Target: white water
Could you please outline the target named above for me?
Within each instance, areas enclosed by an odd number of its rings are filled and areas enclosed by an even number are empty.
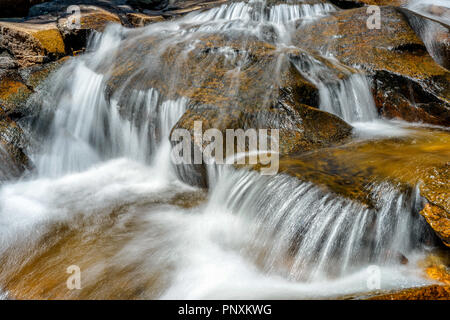
[[[380,268],[382,290],[427,284],[413,265],[425,248],[419,239],[425,231],[423,221],[412,213],[418,199],[415,195],[407,197],[388,184],[374,185],[373,190],[378,209],[370,209],[358,203],[322,191],[314,185],[285,176],[263,177],[255,173],[224,168],[211,175],[209,197],[205,204],[187,209],[171,204],[170,199],[184,192],[202,192],[180,182],[170,162],[169,132],[188,107],[188,99],[167,100],[154,89],[142,91],[125,84],[107,100],[105,92],[108,75],[94,71],[101,65],[111,63],[127,31],[114,27],[92,42],[91,53],[69,62],[50,81],[51,87],[47,96],[41,97],[43,118],[33,130],[41,135],[41,144],[32,157],[37,166],[36,176],[29,180],[4,185],[0,190],[0,254],[24,238],[31,245],[50,230],[49,226],[59,222],[71,224],[80,217],[93,222],[89,229],[109,222],[108,211],[117,206],[147,202],[158,203],[158,206],[126,211],[117,225],[109,230],[115,239],[114,232],[129,220],[137,219],[142,227],[106,261],[95,261],[85,276],[89,284],[96,284],[96,270],[105,264],[126,266],[139,263],[139,271],[129,275],[135,285],[146,281],[159,271],[168,284],[157,292],[143,292],[140,297],[179,298],[274,298],[321,298],[370,291],[367,285],[367,267],[374,264]],[[195,45],[195,32],[238,32],[241,28],[262,38],[262,26],[269,24],[278,29],[276,42],[281,48],[290,45],[288,33],[292,20],[304,17],[311,19],[334,9],[326,6],[283,5],[272,7],[267,19],[258,18],[254,6],[264,4],[255,1],[249,4],[237,3],[200,13],[193,13],[177,22],[157,24],[144,30],[148,33],[167,30],[178,36],[172,41],[186,40],[186,50]],[[322,64],[309,58],[297,67],[320,88],[321,108],[350,121],[368,121],[376,118],[369,84],[362,75],[347,70],[348,79],[340,81]],[[398,261],[399,252],[412,262],[407,266],[401,266]],[[124,102],[121,95],[127,89],[132,92]],[[230,54],[224,46],[217,54]],[[230,59],[239,59],[231,53]]]

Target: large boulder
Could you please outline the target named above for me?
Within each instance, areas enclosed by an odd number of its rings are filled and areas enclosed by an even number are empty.
[[[395,292],[381,294],[373,297],[369,298],[369,300],[447,300],[450,295],[450,285],[430,285],[428,286],[405,289]]]
[[[421,212],[421,213],[436,233],[449,248],[450,246],[450,190],[449,186],[450,176],[450,164],[447,163],[443,166],[431,169],[427,173],[423,178],[420,188],[421,194],[427,201],[425,207]]]
[[[15,60],[20,67],[27,67],[37,63],[43,63],[58,59],[66,54],[65,44],[56,24],[52,22],[46,23],[34,22],[12,22],[0,21],[0,49],[4,49],[13,54]]]
[[[368,29],[367,22],[370,14],[363,8],[340,11],[302,26],[294,40],[295,45],[313,50],[326,51],[334,55],[342,62],[349,65],[362,67],[373,77],[375,102],[381,114],[389,118],[397,117],[410,121],[419,121],[446,126],[450,124],[450,72],[436,63],[428,53],[422,41],[411,28],[402,13],[393,7],[381,7],[381,29]]]

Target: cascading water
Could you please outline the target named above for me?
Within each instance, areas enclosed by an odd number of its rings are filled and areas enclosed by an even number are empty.
[[[399,256],[404,255],[413,262],[425,248],[422,239],[428,230],[415,211],[418,195],[406,195],[389,183],[374,183],[371,187],[376,206],[371,208],[285,175],[264,177],[255,172],[217,167],[217,175],[210,174],[209,198],[205,200],[205,191],[188,186],[179,181],[171,164],[169,135],[173,127],[190,105],[189,98],[169,97],[155,89],[141,86],[161,58],[179,44],[181,48],[177,62],[182,61],[196,46],[203,33],[243,34],[265,40],[269,37],[280,50],[291,46],[289,31],[300,18],[304,22],[338,9],[331,5],[291,3],[270,6],[259,0],[230,4],[199,13],[192,13],[181,19],[149,26],[138,33],[113,26],[92,40],[86,54],[69,62],[50,79],[48,93],[34,97],[32,102],[40,106],[40,116],[30,123],[29,131],[34,132],[36,140],[31,156],[37,167],[35,177],[5,185],[0,190],[0,254],[3,264],[0,286],[9,291],[13,279],[27,267],[29,254],[38,266],[45,251],[54,259],[46,262],[46,273],[30,272],[35,276],[52,282],[66,275],[50,270],[53,265],[77,264],[83,268],[87,298],[117,297],[134,298],[299,298],[335,296],[367,291],[365,268],[370,265],[380,266],[383,289],[426,284],[413,265],[399,267]],[[341,81],[322,61],[306,56],[295,63],[299,71],[319,88],[321,108],[351,122],[374,120],[376,115],[369,84],[363,75],[344,67],[345,79]],[[168,36],[153,47],[152,56],[138,58],[146,62],[116,86],[111,86],[111,67],[122,53],[120,48],[158,32]],[[238,52],[226,44],[212,52],[234,67],[231,77],[248,65],[247,43]],[[176,64],[164,71],[171,75],[166,83],[170,91],[184,81],[182,70]],[[53,285],[54,292],[64,292],[63,283]],[[120,289],[109,283],[109,276],[118,281]],[[268,26],[276,31],[268,35]],[[22,258],[24,263],[12,268]],[[228,93],[236,94],[232,85]],[[52,231],[59,236],[51,240]]]

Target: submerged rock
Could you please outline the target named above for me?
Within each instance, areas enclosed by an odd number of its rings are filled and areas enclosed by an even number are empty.
[[[409,121],[419,121],[446,126],[450,124],[450,72],[438,65],[428,53],[422,41],[411,28],[404,16],[393,7],[381,7],[381,13],[382,21],[380,29],[368,29],[367,22],[370,14],[363,8],[340,11],[302,26],[298,29],[298,33],[294,40],[295,45],[313,50],[330,53],[337,57],[340,61],[349,65],[363,68],[374,80],[374,91],[375,101],[380,113],[389,118],[397,117]]]

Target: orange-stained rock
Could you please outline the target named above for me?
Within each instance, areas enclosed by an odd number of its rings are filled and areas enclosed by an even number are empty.
[[[0,21],[0,48],[4,48],[13,54],[19,66],[24,67],[30,66],[34,64],[46,62],[57,59],[65,55],[66,51],[63,39],[55,23],[40,23],[24,22],[24,23]]]
[[[446,285],[445,286],[437,285],[428,286],[408,289],[390,293],[386,294],[382,294],[374,297],[369,298],[369,300],[450,300],[450,286]]]
[[[429,224],[446,245],[450,247],[450,170],[450,166],[448,163],[441,167],[434,168],[428,172],[424,178],[420,187],[421,194],[428,201],[421,213],[425,218]]]
[[[27,87],[20,75],[16,70],[0,73],[0,108],[5,114],[9,114],[17,112],[17,110],[22,108],[25,104],[27,99],[32,93],[29,87]]]

